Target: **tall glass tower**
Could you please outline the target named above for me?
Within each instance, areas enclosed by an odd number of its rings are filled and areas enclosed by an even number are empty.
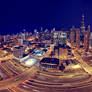
[[[83,43],[84,42],[84,38],[85,28],[85,17],[83,13],[82,15],[81,25],[80,30],[81,28],[80,35],[80,39]]]
[[[81,26],[81,32],[84,33],[85,31],[85,17],[83,13],[82,15]]]

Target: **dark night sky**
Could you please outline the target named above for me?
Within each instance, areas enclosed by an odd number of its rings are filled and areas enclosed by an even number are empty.
[[[85,15],[85,21],[86,25],[90,23],[92,28],[92,0],[0,0],[0,34],[4,34],[18,32],[25,28],[29,31],[31,30],[31,31],[35,28],[40,28],[41,26],[45,29],[46,28],[50,29],[54,27],[58,30],[65,28],[66,29],[70,28],[72,25],[76,25],[74,26],[78,27],[80,26],[81,16],[83,12]]]

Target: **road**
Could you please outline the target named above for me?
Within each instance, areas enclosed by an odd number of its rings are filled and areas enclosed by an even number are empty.
[[[92,75],[92,67],[89,66],[82,58],[78,53],[78,50],[74,49],[71,49],[71,50],[74,55],[75,58],[76,56],[76,58],[80,63],[80,64],[87,73],[88,71],[88,74]],[[71,43],[67,42],[67,45],[71,47]]]
[[[33,66],[29,69],[25,71],[27,72],[22,73],[22,74],[15,77],[11,78],[7,80],[1,81],[0,84],[0,89],[3,89],[8,88],[14,85],[15,87],[15,84],[18,84],[26,80],[30,77],[34,76],[37,71],[37,67],[35,66]]]
[[[78,54],[76,50],[72,50],[72,52],[76,58],[78,60],[85,71],[89,73],[88,74],[92,75],[92,67],[91,67],[84,61],[83,61],[82,57]]]

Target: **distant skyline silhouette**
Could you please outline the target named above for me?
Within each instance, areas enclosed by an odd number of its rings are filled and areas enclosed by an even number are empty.
[[[85,25],[91,25],[92,28],[92,1],[90,0],[4,0],[0,1],[0,34],[5,34],[16,33],[21,31],[25,28],[28,31],[33,31],[35,28],[39,30],[41,26],[43,29],[47,29],[46,28],[50,30],[55,27],[57,31],[63,29],[70,30],[68,29],[72,27],[73,24],[76,27],[80,27],[81,23],[81,17],[83,13],[85,16]]]

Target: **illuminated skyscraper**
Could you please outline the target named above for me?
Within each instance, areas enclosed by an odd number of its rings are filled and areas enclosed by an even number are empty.
[[[90,33],[89,42],[89,48],[92,49],[92,32]]]
[[[38,29],[34,29],[34,36],[35,38],[39,38],[39,34],[37,30]]]
[[[63,48],[59,48],[59,59],[63,58],[62,57],[62,54]]]
[[[24,47],[22,46],[17,46],[19,47],[14,47],[13,50],[13,55],[18,58],[22,58],[24,53]]]
[[[55,57],[58,58],[59,58],[58,51],[58,49],[56,49],[55,52]]]
[[[71,29],[70,39],[72,48],[74,47],[75,35],[75,27],[73,25]]]
[[[76,47],[79,48],[80,48],[80,29],[76,29]]]
[[[21,45],[22,47],[23,43],[23,39],[19,38],[21,39],[18,39],[18,45]]]
[[[54,42],[57,46],[58,44],[58,33],[55,31],[53,35]]]
[[[44,39],[44,32],[42,26],[40,29],[39,38],[39,40],[41,43]]]
[[[81,26],[81,31],[82,33],[85,32],[85,17],[83,13],[82,17]]]
[[[88,26],[88,30],[86,32],[85,30],[84,39],[84,47],[85,51],[88,51],[89,49],[89,43],[90,31],[90,26]]]
[[[59,37],[59,44],[62,45],[66,45],[67,37],[67,33],[66,32],[62,32],[59,36],[58,39]]]
[[[66,44],[67,37],[67,33],[62,31],[55,31],[53,36],[54,40],[54,44],[55,42],[57,46],[59,45],[63,45],[62,46]]]
[[[82,17],[80,31],[81,29],[80,34],[80,38],[81,42],[84,42],[84,38],[85,28],[85,17],[83,13]]]
[[[26,29],[23,29],[23,34],[22,32],[21,37],[24,41],[26,38],[26,34],[25,36]]]

